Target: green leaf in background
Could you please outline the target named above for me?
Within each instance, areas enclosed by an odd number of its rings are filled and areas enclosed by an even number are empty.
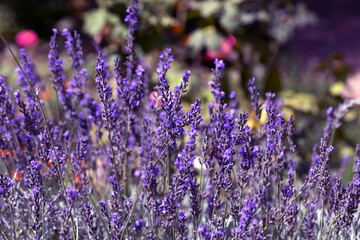
[[[343,82],[339,81],[338,81],[334,82],[334,83],[330,85],[329,90],[330,94],[334,96],[340,96],[343,91],[345,86]]]
[[[204,35],[202,29],[197,29],[190,34],[188,42],[188,46],[196,53],[200,51],[203,45],[203,39]]]
[[[84,23],[84,31],[90,35],[93,36],[97,34],[103,29],[104,25],[108,23],[112,25],[113,26],[112,33],[113,36],[119,36],[123,37],[126,36],[127,29],[125,25],[122,24],[118,16],[108,11],[104,8],[100,8],[93,11],[90,11],[85,14]]]
[[[200,15],[206,18],[211,16],[217,13],[221,8],[221,3],[217,1],[206,1],[208,2],[201,3],[201,5],[199,9]]]
[[[99,9],[95,9],[97,10],[87,12],[84,19],[84,31],[90,35],[92,36],[95,35],[101,31],[106,22],[107,15],[108,11],[106,9],[100,8]]]
[[[286,105],[298,111],[309,113],[318,114],[319,110],[317,103],[317,97],[312,94],[303,92],[295,93],[294,91],[290,90],[284,90],[281,95]]]
[[[238,10],[239,10],[235,4],[231,2],[226,2],[224,5],[223,13],[221,17],[220,18],[220,23],[222,27],[228,31],[232,32],[237,28],[238,28],[240,22],[239,21],[239,17]]]
[[[218,50],[220,47],[221,39],[221,35],[217,32],[213,32],[206,35],[204,39],[205,42],[204,43],[207,48],[214,50]]]
[[[216,30],[215,26],[211,25],[202,29],[198,29],[194,31],[191,33],[189,38],[188,45],[193,51],[197,53],[198,52],[203,48],[201,47],[207,47],[205,48],[213,50],[217,50],[220,48],[221,40],[221,36]]]

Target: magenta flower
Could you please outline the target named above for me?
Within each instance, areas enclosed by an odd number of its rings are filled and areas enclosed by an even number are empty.
[[[219,49],[216,50],[210,49],[207,50],[205,55],[205,59],[211,61],[217,59],[215,58],[222,59],[228,59],[231,55],[233,48],[236,44],[236,39],[233,35],[229,35],[231,36],[221,38],[221,41]]]
[[[15,42],[22,48],[24,48],[36,46],[39,40],[39,38],[36,32],[33,30],[25,29],[27,30],[22,30],[17,33],[15,38]]]

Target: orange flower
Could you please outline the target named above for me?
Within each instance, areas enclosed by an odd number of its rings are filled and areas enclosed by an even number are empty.
[[[76,181],[79,185],[81,183],[80,179],[76,173]]]
[[[51,94],[49,90],[45,89],[43,90],[45,91],[40,92],[39,97],[41,98],[39,99],[45,100],[49,100],[51,98]]]
[[[8,151],[6,150],[3,151],[1,148],[0,150],[0,155],[3,157],[5,155],[4,151]]]
[[[16,172],[16,176],[14,176],[15,174],[14,170],[11,170],[10,173],[13,179],[19,180],[18,181],[22,179],[22,175],[21,172],[17,171]]]
[[[52,169],[54,166],[51,160],[49,161],[48,162],[48,167],[49,165]]]
[[[2,157],[12,155],[10,156],[14,157],[14,150],[12,149],[10,153],[10,151],[6,149],[4,150],[0,149],[0,154]]]
[[[171,27],[172,34],[173,32],[176,35],[178,35],[182,33],[184,29],[183,25],[180,22],[176,21]]]
[[[87,168],[86,163],[84,159],[82,159],[81,164],[81,169],[86,169]]]
[[[79,189],[83,187],[82,180],[81,182],[81,177],[76,174],[75,175],[75,182],[73,182],[73,186],[74,184],[78,190]]]
[[[66,89],[70,88],[70,85],[69,80],[66,80],[64,86]]]

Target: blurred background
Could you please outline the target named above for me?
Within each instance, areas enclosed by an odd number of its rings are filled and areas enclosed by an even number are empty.
[[[360,97],[360,5],[357,0],[329,0],[325,2],[318,0],[176,0],[140,0],[139,7],[141,12],[136,42],[137,53],[153,74],[153,84],[156,84],[155,68],[159,54],[166,48],[171,48],[175,58],[168,76],[168,81],[172,87],[180,81],[182,71],[189,68],[192,72],[189,91],[186,97],[185,107],[190,105],[196,97],[202,97],[204,110],[212,98],[208,86],[214,59],[219,58],[226,61],[226,69],[223,81],[223,89],[229,97],[230,92],[234,91],[242,109],[249,110],[247,83],[250,78],[255,77],[257,86],[261,88],[262,97],[268,91],[276,92],[280,96],[286,117],[294,114],[296,122],[296,140],[299,156],[303,160],[305,169],[311,154],[310,150],[313,144],[319,142],[326,119],[326,109],[330,106],[336,106],[348,98]],[[39,75],[46,84],[47,89],[41,92],[41,97],[49,101],[47,108],[51,113],[54,100],[54,93],[51,86],[47,60],[48,45],[53,28],[75,30],[81,34],[86,65],[90,76],[93,76],[98,47],[102,48],[111,63],[115,56],[122,56],[127,30],[124,20],[126,8],[131,2],[127,0],[0,0],[0,30],[5,36],[13,49],[25,48],[32,60]],[[354,109],[346,114],[343,125],[336,133],[334,144],[337,146],[332,167],[339,167],[347,161],[351,163],[355,145],[360,142],[359,109]],[[17,79],[14,62],[2,43],[0,45],[0,73],[7,76],[7,81],[16,87]],[[64,39],[60,36],[58,41],[62,49],[66,71],[70,71],[70,64],[63,47]],[[96,94],[94,79],[90,77],[88,89]],[[256,125],[254,116],[250,114],[249,124]]]

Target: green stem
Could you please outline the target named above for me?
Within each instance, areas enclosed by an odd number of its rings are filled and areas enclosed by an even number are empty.
[[[91,194],[88,194],[88,197],[95,210],[97,214],[100,218],[100,220],[106,231],[110,240],[111,237],[111,234],[103,218],[102,214],[101,214],[99,209]]]
[[[225,229],[225,222],[227,209],[227,205],[228,201],[227,202],[227,198],[225,195],[225,209],[222,221],[223,221],[223,229]]]
[[[215,213],[215,207],[214,205],[211,216],[210,221],[212,221],[212,219]],[[215,197],[216,197],[219,191],[217,187],[216,192],[214,196]],[[220,196],[219,197],[220,199]],[[213,199],[214,201],[214,198]]]
[[[57,114],[57,119],[59,123],[60,121],[60,114],[59,99],[59,95],[57,91],[56,92],[56,108],[57,112],[56,110]]]
[[[337,218],[341,216],[341,213],[339,213],[339,214],[335,216],[334,220],[331,222],[329,226],[326,230],[326,231],[323,232],[319,238],[319,239],[323,239],[322,238],[329,230],[333,228],[333,226],[332,226],[335,222],[337,219]]]
[[[4,240],[8,240],[8,239],[4,234],[4,232],[1,226],[0,229],[0,235]]]
[[[301,227],[307,213],[309,208],[307,207],[305,211],[299,224],[296,232],[295,233],[294,238],[293,236],[293,240],[295,240]]]
[[[324,212],[324,197],[323,195],[322,204],[322,209],[320,223],[320,233],[322,233],[323,227]]]
[[[16,231],[15,216],[15,210],[13,206],[12,206],[10,202],[9,203],[11,207],[12,215],[13,215],[12,218],[13,230],[13,234],[14,240],[16,240]]]
[[[199,186],[199,193],[198,200],[200,206],[201,199],[202,187],[202,183],[203,167],[203,161],[201,161],[200,177]],[[198,224],[199,216],[194,216],[194,239],[196,240],[197,238],[197,228]]]
[[[124,226],[123,227],[122,233],[120,239],[121,240],[123,239],[125,232],[132,216],[134,212],[136,205],[136,204],[138,200],[139,194],[141,190],[142,186],[141,181],[140,181],[137,188],[136,192],[136,196],[135,197],[134,202],[129,215],[126,221]]]
[[[127,122],[125,138],[125,148],[124,155],[125,153],[123,168],[123,173],[124,191],[124,196],[127,196],[128,188],[128,173],[127,169],[128,161],[128,155],[127,148],[128,138],[130,130],[130,123],[129,114],[126,115],[128,115]]]
[[[299,191],[299,192],[296,196],[292,198],[282,214],[278,220],[278,221],[282,221],[281,220],[284,216],[288,209],[299,196],[305,191],[312,179],[308,180],[305,185],[302,190],[303,191]],[[324,163],[321,168],[320,170],[322,175],[323,173],[323,172],[326,166],[326,163]],[[319,180],[316,184],[316,185],[314,189],[317,190],[318,188],[318,186],[320,182]]]
[[[5,160],[1,154],[0,153],[0,157],[3,162],[4,165],[7,170],[9,176],[11,179],[11,172],[7,165],[6,164]]]
[[[166,150],[167,150],[168,146],[165,148],[164,149],[157,160],[154,164],[154,167],[158,164]]]
[[[165,189],[163,189],[167,192],[169,191],[170,181],[170,155],[169,150],[167,147],[167,151],[166,166],[166,182]]]
[[[42,233],[43,239],[47,239],[45,237],[45,225],[44,227],[45,223],[44,217],[45,213],[45,200],[43,197],[42,202]]]
[[[334,140],[336,129],[334,128],[332,128],[332,130],[330,138],[328,145],[328,146],[332,145],[332,144]]]
[[[328,236],[327,239],[330,239],[330,237],[332,233],[333,228],[331,228]],[[337,239],[336,237],[335,239]]]

